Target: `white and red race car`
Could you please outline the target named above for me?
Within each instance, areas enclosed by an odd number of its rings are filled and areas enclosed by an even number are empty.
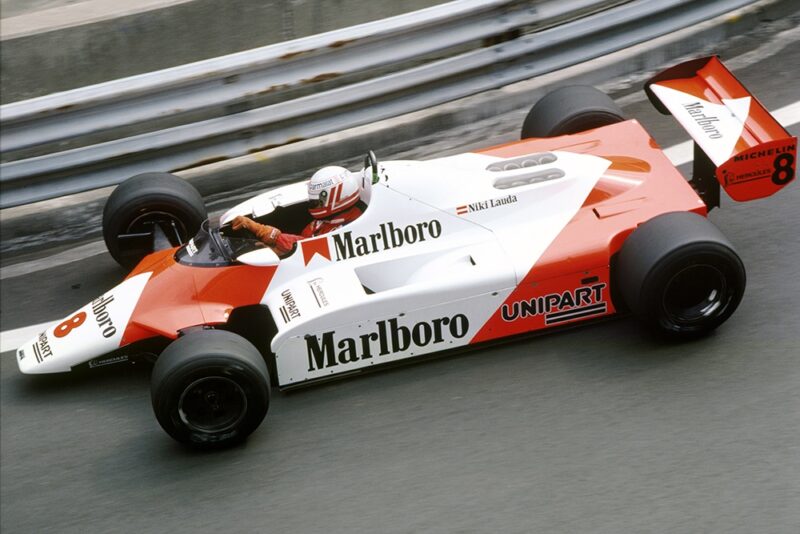
[[[730,243],[704,216],[718,203],[720,184],[733,199],[741,201],[770,196],[794,179],[797,142],[714,56],[677,65],[648,81],[645,90],[658,109],[673,114],[696,141],[694,178],[688,183],[637,121],[624,119],[609,97],[589,87],[565,87],[547,95],[528,113],[519,142],[427,161],[376,161],[371,153],[362,172],[362,201],[368,206],[360,218],[332,233],[300,241],[289,256],[281,258],[248,235],[231,230],[230,221],[239,214],[296,234],[308,221],[306,183],[298,183],[268,191],[227,211],[216,224],[207,220],[200,195],[182,179],[161,173],[140,175],[121,184],[110,197],[104,213],[104,235],[112,256],[133,269],[122,283],[17,349],[17,362],[22,373],[53,373],[129,360],[142,353],[156,357],[152,378],[152,404],[160,424],[175,440],[198,447],[225,446],[242,440],[260,424],[269,406],[270,385],[286,388],[518,334],[572,325],[629,311],[656,330],[672,336],[692,336],[715,329],[733,313],[743,295],[746,271]]]

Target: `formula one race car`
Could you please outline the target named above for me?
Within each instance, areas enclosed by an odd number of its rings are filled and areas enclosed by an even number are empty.
[[[271,385],[286,388],[518,334],[573,325],[629,311],[658,332],[675,337],[695,336],[716,328],[734,312],[744,293],[746,272],[731,244],[705,216],[718,203],[720,184],[735,201],[771,196],[795,178],[796,141],[714,56],[680,64],[647,81],[645,91],[663,113],[672,113],[696,141],[694,177],[687,182],[636,120],[627,120],[607,96],[589,87],[562,87],[534,105],[523,124],[521,141],[430,161],[378,161],[370,154],[361,173],[361,198],[367,206],[361,218],[331,233],[299,241],[290,255],[281,257],[229,223],[240,214],[296,234],[309,220],[305,182],[270,190],[231,209],[217,221],[208,221],[200,195],[184,180],[164,173],[142,174],[121,184],[109,198],[104,214],[104,235],[112,256],[133,269],[122,283],[31,340],[16,351],[22,373],[52,373],[125,361],[144,353],[156,358],[152,376],[152,403],[160,425],[177,441],[204,449],[239,442],[257,428],[267,412]]]

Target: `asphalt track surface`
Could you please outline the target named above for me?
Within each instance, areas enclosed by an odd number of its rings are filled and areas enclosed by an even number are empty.
[[[738,205],[727,199],[710,217],[735,244],[748,270],[747,294],[735,315],[713,335],[691,343],[667,344],[654,340],[625,317],[553,335],[525,339],[291,393],[275,394],[266,422],[242,447],[213,454],[190,453],[172,442],[157,425],[150,409],[148,366],[113,367],[89,373],[41,377],[21,376],[9,351],[0,356],[0,529],[4,532],[557,532],[800,532],[800,303],[798,217],[800,186],[796,183],[774,198]],[[60,318],[114,285],[125,275],[106,254],[2,281],[3,330]],[[770,110],[796,102],[800,49],[796,41],[735,71]],[[671,118],[658,116],[646,102],[627,97],[625,111],[641,120],[664,147],[686,139]],[[443,143],[453,152],[487,144],[483,123],[421,145],[403,157],[424,157]],[[518,120],[521,113],[489,125],[490,143],[514,139],[506,120]]]

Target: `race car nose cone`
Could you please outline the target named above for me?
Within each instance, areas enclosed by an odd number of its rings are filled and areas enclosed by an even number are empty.
[[[124,331],[135,306],[151,274],[143,273],[130,278],[61,320],[53,323],[28,342],[19,347],[16,353],[17,364],[21,372],[27,374],[39,374],[65,372],[92,359],[110,352],[120,347]]]
[[[65,372],[71,370],[69,365],[64,366],[64,360],[54,357],[53,351],[48,334],[53,329],[52,327],[40,333],[32,339],[18,348],[16,352],[16,358],[18,366],[21,372],[25,374],[39,374],[61,372]]]

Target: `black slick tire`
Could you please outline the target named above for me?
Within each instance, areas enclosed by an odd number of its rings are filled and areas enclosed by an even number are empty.
[[[625,120],[622,110],[605,93],[589,86],[565,86],[557,89],[547,94],[533,106],[524,120],[521,132],[521,139],[534,138],[544,138],[577,133],[599,127],[621,122]]]
[[[266,415],[269,407],[270,390],[268,370],[262,356],[252,344],[241,336],[222,330],[203,330],[189,333],[171,343],[156,360],[151,377],[151,397],[153,409],[159,424],[176,441],[196,449],[219,449],[240,443],[258,427]]]
[[[110,195],[104,208],[102,225],[104,241],[111,256],[122,266],[129,269],[133,267],[145,256],[153,251],[152,233],[157,224],[173,246],[180,245],[196,234],[207,214],[202,197],[192,185],[179,177],[166,173],[155,172],[137,175],[122,182]]]
[[[694,337],[712,331],[730,317],[740,303],[745,290],[746,278],[744,266],[732,245],[716,226],[702,216],[689,212],[674,212],[657,216],[639,226],[625,241],[614,264],[613,280],[626,305],[648,327],[668,337],[677,338]]]

